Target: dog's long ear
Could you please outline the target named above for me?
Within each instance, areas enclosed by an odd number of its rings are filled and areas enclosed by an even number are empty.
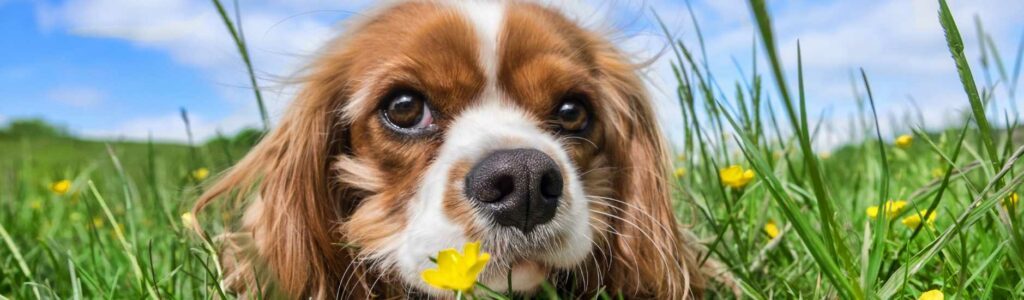
[[[344,56],[322,58],[305,80],[303,88],[278,126],[241,160],[202,195],[193,209],[196,215],[213,200],[235,194],[249,198],[250,203],[240,235],[248,235],[256,253],[247,258],[227,258],[233,260],[240,270],[229,270],[227,274],[243,281],[251,281],[258,275],[263,285],[273,282],[272,291],[292,297],[334,298],[342,274],[352,261],[353,254],[335,243],[344,241],[335,227],[352,204],[343,195],[345,190],[331,175],[331,163],[346,147],[346,126],[339,112],[346,99]],[[249,292],[257,287],[252,282],[234,283]],[[345,289],[345,293],[353,296],[361,293]],[[259,274],[244,274],[256,269]]]
[[[669,177],[671,161],[666,142],[660,130],[645,88],[637,73],[637,66],[627,60],[609,44],[597,47],[595,58],[606,84],[604,93],[610,98],[604,115],[612,115],[609,128],[606,132],[611,163],[619,170],[614,180],[614,188],[621,203],[615,203],[617,218],[612,220],[617,233],[611,242],[614,252],[608,276],[610,288],[614,288],[629,294],[669,299],[679,299],[700,296],[703,289],[703,279],[695,263],[694,250],[682,240],[671,202]]]

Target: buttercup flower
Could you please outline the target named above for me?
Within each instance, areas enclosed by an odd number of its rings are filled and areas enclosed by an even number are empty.
[[[681,178],[685,176],[686,172],[686,169],[681,167],[677,168],[676,168],[674,172],[674,176],[677,178]]]
[[[191,212],[186,212],[181,215],[181,221],[184,227],[190,227],[194,225],[195,219]]]
[[[71,186],[71,181],[66,179],[52,183],[51,187],[51,191],[58,195],[66,195],[69,190]]]
[[[895,145],[900,148],[903,149],[907,149],[911,146],[913,139],[914,138],[910,135],[905,134],[898,137],[895,141]]]
[[[919,212],[904,218],[901,222],[912,229],[919,227],[922,222],[922,216],[925,212]],[[933,211],[932,213],[928,215],[925,222],[930,225],[934,224],[936,218],[937,212]]]
[[[210,171],[206,168],[199,168],[193,171],[192,170],[191,176],[197,181],[201,181],[208,177]]]
[[[1008,197],[1004,199],[1003,204],[1007,209],[1014,207],[1019,203],[1019,196],[1016,192],[1012,192]]]
[[[944,300],[944,295],[941,291],[937,289],[933,289],[925,292],[920,295],[918,299],[921,300]]]
[[[422,272],[421,276],[424,281],[433,287],[441,289],[466,292],[472,289],[479,275],[482,271],[490,258],[490,254],[480,252],[480,242],[471,242],[464,245],[461,255],[455,248],[449,248],[439,252],[436,261],[437,265],[437,269],[428,269]]]
[[[780,232],[778,227],[773,221],[769,220],[764,226],[764,232],[772,239],[776,238],[779,234],[779,232]]]
[[[720,181],[724,184],[735,189],[740,189],[747,185],[755,176],[754,170],[744,170],[740,165],[733,165],[731,166],[720,170]]]
[[[893,201],[891,200],[885,203],[885,209],[887,217],[892,218],[898,215],[906,205],[906,201],[900,200]],[[866,211],[867,215],[872,219],[877,218],[879,208],[876,204],[868,207]]]

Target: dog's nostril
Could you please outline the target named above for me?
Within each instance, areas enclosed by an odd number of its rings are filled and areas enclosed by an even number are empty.
[[[561,176],[557,169],[551,169],[544,173],[541,178],[540,186],[540,190],[543,196],[550,198],[556,198],[561,196],[562,192],[563,184]]]
[[[492,199],[481,199],[481,201],[488,202],[495,202],[500,201],[508,196],[514,192],[515,186],[515,179],[511,176],[507,175],[503,175],[495,178],[492,184],[492,186],[496,193],[494,194],[497,196]]]

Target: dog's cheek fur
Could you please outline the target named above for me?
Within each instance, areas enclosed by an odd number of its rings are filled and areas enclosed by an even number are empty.
[[[443,205],[444,215],[454,223],[464,228],[463,235],[469,240],[480,240],[484,235],[484,229],[475,222],[475,217],[474,209],[472,205],[465,195],[465,180],[461,180],[468,174],[473,165],[468,162],[464,161],[455,164],[452,166],[448,176],[449,180],[444,194]]]

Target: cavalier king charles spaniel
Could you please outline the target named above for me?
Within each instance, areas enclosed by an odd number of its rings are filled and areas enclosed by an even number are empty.
[[[397,2],[357,18],[340,37],[330,42],[304,75],[301,90],[278,126],[202,195],[194,209],[195,214],[218,198],[244,199],[247,207],[239,225],[219,237],[225,286],[239,293],[267,293],[287,298],[449,297],[453,294],[428,286],[420,277],[438,251],[478,240],[492,257],[478,281],[494,290],[531,295],[545,282],[578,295],[592,295],[602,291],[631,298],[679,299],[702,296],[706,275],[696,261],[697,247],[678,226],[670,196],[670,154],[635,64],[605,38],[544,5],[521,1],[473,0],[438,0]]]

